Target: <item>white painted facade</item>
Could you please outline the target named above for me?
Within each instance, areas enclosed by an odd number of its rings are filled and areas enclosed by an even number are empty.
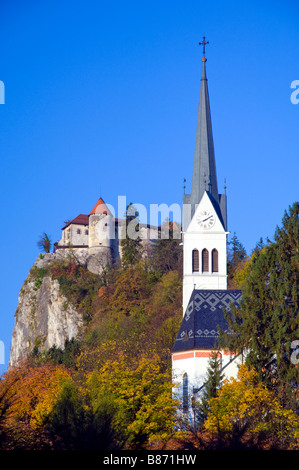
[[[183,235],[183,314],[185,313],[191,294],[194,289],[202,289],[206,290],[213,289],[227,289],[227,234],[207,192],[205,192],[201,200],[189,225]],[[198,271],[194,271],[192,250],[198,250]],[[205,272],[203,264],[203,250],[208,250],[208,268]],[[212,256],[213,250],[217,250],[218,261],[217,266],[213,268],[213,261]]]
[[[125,220],[115,218],[110,210],[101,197],[88,215],[84,214],[80,214],[74,219],[66,223],[62,230],[62,237],[55,245],[55,251],[67,257],[71,254],[75,255],[79,262],[86,263],[89,270],[96,273],[100,273],[104,267],[116,260],[122,259],[122,254],[121,241],[131,234],[126,232],[126,227]],[[135,230],[135,226],[133,222],[131,227],[133,235],[140,238],[143,249],[143,256],[146,257],[150,252],[154,242],[160,238],[160,234],[162,229],[166,230],[166,226],[159,227],[146,224],[139,224],[139,230]]]
[[[185,374],[187,374],[188,380],[188,390],[189,398],[201,388],[204,384],[206,379],[209,362],[212,352],[211,350],[194,350],[180,353],[176,353],[172,355],[172,365],[174,388],[174,394],[178,399],[182,399],[183,395],[183,379]],[[235,357],[223,350],[220,351],[220,352],[224,378],[229,379],[232,377],[236,378],[238,373],[238,368],[242,361],[242,356]]]
[[[71,224],[63,231],[61,240],[58,242],[58,246],[66,246],[70,245],[77,246],[81,246],[86,245],[87,248],[89,244],[89,226],[80,224]]]
[[[206,58],[202,57],[203,64],[200,91],[191,194],[183,195],[183,319],[172,352],[172,363],[174,390],[174,396],[182,402],[184,415],[193,422],[191,398],[198,399],[207,379],[207,372],[209,365],[209,360],[215,352],[215,347],[219,342],[218,326],[225,329],[227,325],[222,308],[227,308],[227,301],[233,300],[237,306],[241,296],[241,291],[227,291],[227,217],[226,194],[218,194],[218,190],[210,108],[205,64]],[[221,350],[222,372],[225,378],[237,377],[238,367],[242,360],[241,356],[233,357],[227,352]]]

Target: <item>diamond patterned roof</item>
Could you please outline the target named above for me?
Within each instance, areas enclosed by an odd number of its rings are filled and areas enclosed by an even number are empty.
[[[236,308],[240,305],[242,293],[241,290],[194,290],[192,294],[183,319],[173,347],[172,352],[179,352],[197,349],[212,349],[218,345],[219,336],[218,325],[223,331],[228,331],[228,325],[224,315],[224,311],[230,312],[232,303]]]

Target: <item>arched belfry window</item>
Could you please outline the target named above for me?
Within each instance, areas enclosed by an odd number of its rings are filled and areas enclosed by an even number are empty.
[[[186,373],[184,373],[183,378],[183,401],[182,399],[183,412],[187,412],[188,410],[188,374]]]
[[[203,249],[202,252],[202,272],[209,272],[209,253],[207,249]]]
[[[217,249],[213,249],[212,252],[212,272],[215,273],[219,271],[218,255],[218,251]]]
[[[199,253],[197,249],[194,249],[192,252],[192,272],[199,272]]]

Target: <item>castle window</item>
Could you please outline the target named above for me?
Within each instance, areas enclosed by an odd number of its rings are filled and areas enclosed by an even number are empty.
[[[199,272],[199,253],[197,249],[194,249],[192,252],[192,271],[195,272]]]
[[[218,251],[217,249],[213,249],[212,252],[212,273],[217,272],[219,271],[218,262]]]
[[[88,235],[89,233],[87,229],[85,231],[85,235]]]
[[[203,249],[202,252],[202,272],[209,272],[209,253],[207,249]]]
[[[81,229],[77,229],[77,234],[81,234]]]
[[[182,402],[183,410],[184,413],[188,412],[188,377],[187,373],[184,373],[183,378],[183,398]]]

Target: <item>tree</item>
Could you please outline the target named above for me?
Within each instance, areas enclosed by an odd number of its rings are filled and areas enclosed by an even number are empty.
[[[151,258],[151,263],[154,270],[162,274],[174,270],[178,271],[182,276],[182,255],[181,236],[179,239],[177,236],[177,225],[170,221],[169,226],[168,238],[160,238],[156,240],[153,246],[153,252]]]
[[[299,439],[299,420],[295,413],[291,410],[282,407],[277,399],[272,392],[267,389],[265,385],[259,382],[257,372],[253,369],[250,370],[246,365],[242,365],[239,370],[238,379],[231,378],[231,381],[226,381],[216,397],[210,400],[208,417],[205,422],[205,428],[212,433],[217,433],[221,438],[226,440],[231,445],[240,445],[241,439],[244,439],[247,435],[249,439],[254,441],[255,445],[262,445],[265,441],[275,448],[287,449],[295,445],[298,449]]]
[[[121,240],[122,260],[122,264],[124,268],[126,268],[137,263],[141,259],[142,251],[141,240],[139,234],[139,218],[138,213],[131,202],[126,208],[125,221],[125,237]]]
[[[228,280],[231,281],[235,274],[236,269],[240,268],[240,266],[246,261],[247,257],[246,251],[244,246],[242,245],[237,236],[235,232],[228,244],[229,248],[228,253],[228,259],[227,266],[228,276]],[[230,286],[233,287],[235,286]]]
[[[200,402],[199,407],[199,411],[200,421],[204,421],[208,415],[209,409],[209,403],[211,399],[216,397],[218,392],[221,388],[223,384],[224,376],[222,372],[222,368],[221,359],[217,350],[213,351],[208,363],[207,376],[203,393]]]
[[[299,370],[291,362],[292,342],[299,339],[299,305],[298,301],[299,283],[299,203],[294,203],[284,215],[281,228],[276,229],[274,240],[255,252],[245,281],[242,297],[242,302],[239,310],[233,309],[233,317],[227,316],[231,335],[221,335],[230,351],[241,351],[245,349],[248,353],[246,359],[248,364],[256,368],[260,379],[270,387],[275,387],[277,393],[282,393],[282,400],[289,396],[295,397],[294,390],[294,385],[299,383]]]
[[[114,435],[125,441],[127,446],[138,448],[151,441],[158,439],[166,439],[172,434],[177,403],[172,398],[171,370],[164,371],[164,366],[157,354],[152,354],[148,357],[132,358],[129,364],[122,352],[116,360],[107,360],[105,364],[96,371],[95,370],[88,374],[86,383],[91,405],[95,411],[104,398],[109,397],[110,401],[109,405],[110,409],[114,409],[113,417],[111,424]]]
[[[68,449],[83,449],[88,448],[90,444],[87,439],[89,428],[88,430],[89,421],[80,391],[72,379],[64,382],[58,394],[53,399],[53,404],[50,412],[45,422],[46,428],[50,430],[62,443],[63,448]]]
[[[38,364],[31,360],[27,360],[14,370],[15,382],[10,393],[13,393],[13,399],[9,410],[10,418],[16,421],[22,421],[30,424],[33,428],[41,426],[46,422],[65,383],[72,380],[70,374],[64,367],[48,363]],[[9,371],[8,377],[11,375]]]
[[[48,235],[44,232],[41,236],[37,243],[37,244],[40,249],[46,253],[50,253],[51,248],[52,244],[50,239]]]

